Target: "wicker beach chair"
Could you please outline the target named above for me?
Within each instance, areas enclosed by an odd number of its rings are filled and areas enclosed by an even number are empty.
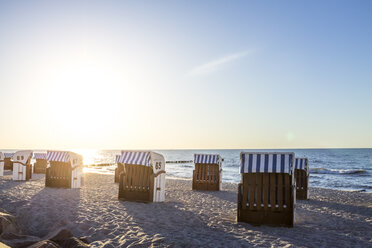
[[[14,154],[12,158],[13,168],[13,172],[12,179],[15,181],[26,181],[32,178],[32,167],[31,160],[33,152],[30,150],[26,150],[22,151],[18,151]]]
[[[82,178],[83,174],[82,170],[83,164],[83,159],[81,155],[72,152],[66,151],[47,151],[47,156],[46,158],[49,164],[46,169],[45,184],[46,187],[67,188],[80,188],[82,184]]]
[[[115,161],[117,165],[117,168],[115,168],[115,172],[114,181],[115,183],[119,183],[119,176],[124,170],[124,164],[120,163],[119,160],[121,156],[122,155],[116,155],[116,157]]]
[[[308,159],[306,158],[296,158],[295,161],[295,168],[294,172],[296,183],[296,199],[301,200],[307,200],[309,196],[308,186],[309,182],[309,172]]]
[[[0,152],[0,176],[3,176],[4,174],[4,153],[2,152]]]
[[[165,160],[162,155],[151,151],[123,151],[119,160],[120,163],[124,164],[124,171],[119,174],[119,192],[118,196],[119,200],[145,202],[162,202],[165,198]]]
[[[13,164],[12,160],[11,160],[14,154],[15,153],[4,153],[4,170],[13,170]]]
[[[240,222],[246,222],[255,225],[265,225],[284,226],[293,227],[295,219],[295,183],[293,173],[294,153],[254,153],[242,152],[240,155],[241,162],[240,169],[242,180],[238,187],[238,203],[237,220]]]
[[[46,153],[34,153],[34,159],[37,161],[34,164],[34,173],[39,174],[44,174],[46,173],[47,163],[46,157]]]
[[[221,190],[222,180],[222,160],[219,155],[211,154],[194,154],[194,158],[195,168],[193,172],[193,176],[192,187],[193,190],[206,190],[217,191]]]

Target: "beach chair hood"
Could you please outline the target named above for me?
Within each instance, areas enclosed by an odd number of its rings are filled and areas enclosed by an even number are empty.
[[[240,172],[243,173],[284,173],[293,174],[294,166],[293,167],[295,157],[294,153],[290,153],[272,152],[273,153],[265,152],[254,153],[248,152],[242,152],[240,155]]]
[[[119,163],[128,164],[141,165],[148,166],[153,168],[154,173],[157,173],[158,171],[165,170],[165,161],[164,157],[160,154],[150,151],[122,151],[121,154],[120,158],[118,160]]]
[[[36,159],[46,159],[46,155],[48,154],[45,153],[34,153],[33,158]]]
[[[308,173],[309,173],[308,163],[308,159],[306,158],[296,158],[295,161],[295,169],[304,170]]]
[[[6,151],[4,154],[4,158],[12,158],[14,154],[15,153],[6,153]]]
[[[29,150],[23,150],[21,151],[17,151],[17,152],[13,154],[12,159],[13,162],[19,162],[23,164],[25,164],[31,157],[32,159],[33,151]]]
[[[217,154],[194,154],[194,163],[205,164],[218,164],[220,165],[222,161],[222,158]]]
[[[47,151],[46,159],[49,161],[61,162],[68,163],[70,164],[72,168],[83,165],[83,160],[82,156],[76,153],[68,151]]]

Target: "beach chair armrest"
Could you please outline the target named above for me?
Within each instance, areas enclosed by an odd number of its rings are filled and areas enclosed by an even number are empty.
[[[155,178],[156,177],[164,173],[166,173],[165,170],[160,170],[162,171],[158,171],[157,173],[151,175],[151,177]]]

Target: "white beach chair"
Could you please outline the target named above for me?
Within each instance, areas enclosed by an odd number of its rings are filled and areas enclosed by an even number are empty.
[[[33,152],[30,150],[25,150],[23,151],[18,151],[14,154],[12,158],[13,168],[13,174],[12,179],[15,181],[23,181],[28,180],[32,178],[32,167],[31,160]]]
[[[0,152],[0,176],[3,176],[4,174],[4,153],[2,152]]]

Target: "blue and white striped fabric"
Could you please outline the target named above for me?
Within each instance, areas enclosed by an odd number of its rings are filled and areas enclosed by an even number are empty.
[[[150,166],[150,152],[138,151],[122,151],[122,153],[119,160],[119,163],[128,164],[132,164],[141,165]]]
[[[46,155],[48,154],[44,153],[34,153],[34,159],[46,159]]]
[[[213,154],[194,154],[194,163],[207,164],[219,164],[221,161],[221,157],[219,155]]]
[[[47,151],[47,155],[46,158],[48,161],[63,162],[69,162],[70,158],[70,152],[66,151]]]
[[[293,170],[294,157],[294,153],[256,153],[242,152],[240,155],[241,162],[240,167],[240,172],[243,173],[285,173],[292,174]]]
[[[15,153],[4,153],[4,158],[12,158]]]
[[[121,155],[116,155],[115,162],[115,163],[119,163],[119,162]]]
[[[295,169],[299,169],[308,171],[308,159],[306,158],[296,158],[295,161]]]

